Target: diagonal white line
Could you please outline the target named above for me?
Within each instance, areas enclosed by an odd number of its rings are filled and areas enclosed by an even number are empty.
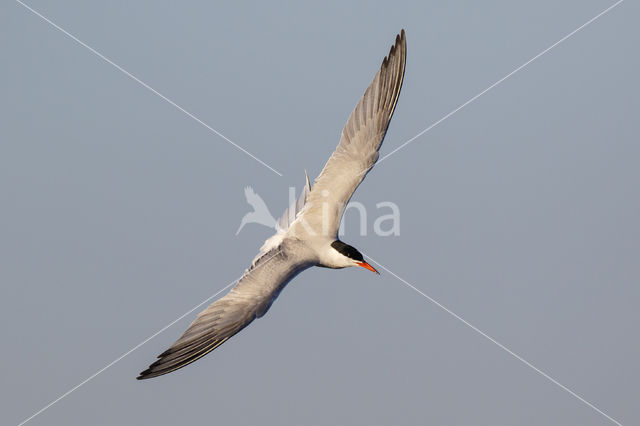
[[[456,113],[476,100],[480,97],[512,76],[539,58],[601,17],[623,2],[625,0],[619,0],[592,18],[539,53],[518,67],[514,70],[495,82],[485,89],[456,108],[414,136],[378,160],[378,164],[405,147],[421,136],[435,127]]]
[[[387,272],[416,292],[473,330],[490,341],[509,354],[547,379],[585,404],[615,424],[621,426],[622,424],[601,410],[578,394],[556,380],[548,374],[538,368],[528,361],[499,342],[495,339],[478,328],[439,302],[423,292],[369,256],[365,254],[365,256]]]
[[[278,175],[283,176],[279,171],[270,166],[260,159],[200,119],[193,114],[147,84],[108,58],[70,33],[31,7],[20,0],[16,0],[16,2],[67,36],[99,57],[120,71],[127,76],[158,96],[191,118],[217,135],[238,149]]]
[[[18,426],[22,426],[60,401],[114,365],[151,340],[159,335],[191,313],[205,304],[241,279],[242,277],[239,278],[226,285],[215,293],[192,308],[173,321],[132,348],[84,380],[73,387],[21,422]],[[279,250],[262,263],[254,268],[255,271],[268,263],[281,252]]]
[[[58,402],[66,397],[79,388],[93,379],[106,370],[111,367],[136,350],[172,326],[191,313],[228,288],[236,282],[237,280],[229,284],[188,311],[132,348],[96,372],[67,391],[35,413],[21,422],[18,426],[22,426]]]

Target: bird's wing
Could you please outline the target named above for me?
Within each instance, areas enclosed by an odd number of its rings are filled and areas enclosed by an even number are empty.
[[[298,198],[294,200],[290,206],[283,213],[276,223],[276,230],[280,233],[286,233],[290,226],[292,224],[303,209],[311,190],[310,182],[308,175],[305,170],[305,184]]]
[[[406,57],[406,42],[404,29],[397,37],[388,56],[384,58],[380,69],[351,114],[342,132],[340,142],[319,176],[315,181],[304,208],[295,224],[294,233],[320,234],[330,236],[337,236],[339,226],[343,211],[355,190],[378,159],[378,151],[384,138],[395,108],[403,81]]]
[[[238,282],[225,296],[213,303],[198,315],[195,320],[175,343],[158,357],[159,358],[136,378],[141,379],[152,378],[172,372],[197,360],[218,347],[249,324],[255,319],[264,315],[286,284],[298,273],[312,265],[296,258],[295,250],[288,249],[285,243],[256,259]]]

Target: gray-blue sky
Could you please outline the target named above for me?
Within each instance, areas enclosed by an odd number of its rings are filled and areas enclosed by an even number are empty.
[[[250,183],[276,213],[287,205],[288,186],[302,186],[305,168],[315,177],[337,143],[341,128],[401,27],[407,29],[408,57],[405,85],[381,154],[390,151],[614,2],[596,0],[561,2],[428,2],[211,5],[207,2],[28,2],[35,8],[280,171],[283,178],[272,173],[11,0],[0,5],[0,44],[3,51],[0,160],[0,277],[0,329],[2,333],[2,424],[16,424],[241,274],[270,230],[248,225],[238,237],[234,234],[247,207],[242,189]],[[638,5],[625,3],[375,168],[354,197],[375,211],[375,203],[389,199],[401,208],[401,236],[392,238],[363,237],[351,226],[345,238],[623,423],[636,424],[640,347],[637,341],[640,238],[638,183]],[[283,293],[267,316],[197,363],[165,378],[142,383],[134,377],[178,336],[195,314],[180,322],[30,422],[34,425],[91,424],[420,424],[609,424],[604,418],[385,273],[378,277],[360,270],[317,270],[305,271]]]

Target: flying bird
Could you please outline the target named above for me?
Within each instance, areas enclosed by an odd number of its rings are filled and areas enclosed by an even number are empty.
[[[242,277],[228,293],[202,311],[184,333],[144,371],[136,378],[147,379],[170,373],[195,361],[217,348],[256,319],[263,316],[286,285],[299,273],[314,266],[337,269],[358,266],[377,273],[357,249],[339,240],[338,235],[340,222],[346,205],[361,182],[377,161],[380,148],[396,106],[403,81],[406,58],[406,42],[404,29],[402,30],[374,78],[351,114],[343,129],[339,143],[312,187],[307,176],[302,192],[276,223],[276,233],[265,241],[258,254]]]

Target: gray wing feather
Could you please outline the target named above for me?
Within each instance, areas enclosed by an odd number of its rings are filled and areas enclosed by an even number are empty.
[[[257,259],[233,288],[223,297],[202,311],[177,341],[168,349],[158,356],[158,360],[151,364],[148,369],[140,373],[137,379],[146,379],[170,373],[195,361],[217,348],[248,325],[256,318],[263,316],[267,311],[284,286],[298,273],[312,265],[296,260],[294,256],[287,254],[287,250],[281,245]]]
[[[309,228],[315,233],[336,237],[344,208],[359,185],[378,159],[378,151],[382,143],[397,103],[403,80],[406,60],[406,41],[404,29],[397,37],[388,56],[384,58],[380,69],[356,106],[343,129],[340,141],[336,149],[315,181],[297,225],[304,221],[304,227],[296,227],[295,232],[309,232]]]
[[[276,230],[283,233],[287,231],[290,226],[302,210],[306,202],[311,189],[310,183],[308,175],[305,170],[305,184],[303,188],[299,197],[295,200],[292,203],[285,211],[276,223]]]

